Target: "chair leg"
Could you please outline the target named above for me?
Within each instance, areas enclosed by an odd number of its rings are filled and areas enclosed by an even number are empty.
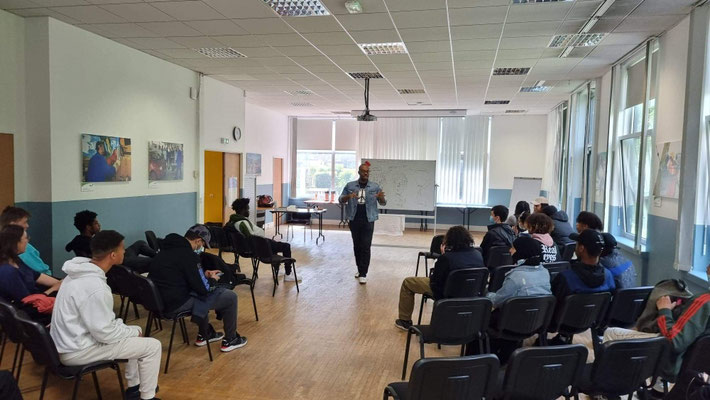
[[[276,269],[273,265],[271,265],[273,281],[273,286],[272,297],[276,296],[275,295],[276,286],[278,285],[278,273]]]
[[[48,379],[49,373],[49,369],[47,366],[44,371],[41,388],[40,395],[40,400],[43,400],[44,395]]]
[[[179,324],[178,320],[174,319],[173,318],[173,322],[171,331],[171,335],[169,343],[169,347],[165,365],[164,374],[167,374],[168,370],[169,364],[172,348],[175,331],[176,325]]]
[[[419,315],[417,324],[421,324],[423,311],[424,304],[426,297],[425,295],[422,295],[421,301]]]
[[[211,363],[213,360],[213,356],[211,350],[211,346],[209,340],[208,340],[206,344],[207,349],[210,361]]]
[[[153,312],[149,312],[148,318],[147,319],[145,331],[144,336],[149,338],[152,330],[153,316]]]
[[[72,399],[73,400],[75,400],[77,396],[78,392],[78,390],[81,380],[81,376],[77,376],[76,378],[75,376],[75,382],[73,390]]]
[[[21,371],[24,357],[25,350],[24,345],[20,351],[20,357],[15,380],[19,387],[20,375]]]
[[[420,358],[423,359],[425,358],[424,349],[424,343],[421,337],[419,337],[420,341]]]
[[[97,395],[98,400],[102,400],[102,397],[97,376],[96,371],[93,371],[92,374],[94,385]]]
[[[250,291],[252,299],[255,315],[256,321],[259,321],[257,307],[254,294],[253,282],[250,286]]]
[[[0,333],[2,337],[2,341],[0,349],[0,364],[1,364],[3,359],[5,347],[6,346],[7,336],[4,332],[0,332]]]
[[[14,375],[16,371],[20,348],[22,347],[22,344],[21,343],[17,343],[13,360],[13,364],[12,366],[11,373]]]
[[[123,311],[124,305],[126,298],[126,297],[121,295],[120,297],[121,301],[118,315],[120,316],[123,315]]]
[[[295,261],[292,265],[292,269],[294,276],[295,281],[297,289],[297,293],[300,293],[300,291],[298,283],[298,279],[296,271],[296,264]]]
[[[407,336],[404,359],[402,374],[402,380],[405,380],[409,353],[411,341],[411,337],[412,333],[411,331],[408,331]]]
[[[424,267],[425,271],[425,276],[428,277],[429,275],[428,263],[428,259],[425,255],[424,257],[425,265]]]
[[[134,314],[136,319],[140,319],[140,317],[137,305],[134,301],[133,306],[134,310]]]
[[[465,345],[461,345],[461,350],[460,355],[462,358],[465,354],[466,345],[464,344]]]
[[[417,260],[415,272],[415,277],[419,276],[418,275],[419,265],[421,259],[421,255],[418,255]]]
[[[183,340],[184,343],[189,345],[189,336],[187,330],[186,324],[184,318],[183,318],[179,320],[181,333]]]
[[[117,374],[117,375],[119,386],[121,397],[121,398],[125,398],[125,391],[121,374],[120,364],[116,362],[114,366]]]

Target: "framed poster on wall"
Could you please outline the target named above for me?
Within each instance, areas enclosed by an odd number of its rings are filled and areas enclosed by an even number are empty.
[[[154,141],[149,141],[149,160],[148,171],[149,181],[179,180],[183,180],[183,144]]]
[[[83,183],[94,182],[106,182],[127,181],[131,181],[131,139],[90,134],[81,134],[82,180]]]
[[[262,171],[261,166],[261,154],[253,153],[246,153],[246,170],[245,175],[250,176],[260,176]]]

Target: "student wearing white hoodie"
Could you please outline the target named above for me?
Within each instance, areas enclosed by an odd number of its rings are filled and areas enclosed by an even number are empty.
[[[161,344],[157,339],[141,337],[141,329],[137,326],[129,326],[115,316],[113,309],[113,296],[106,282],[106,274],[114,265],[122,263],[125,250],[122,235],[114,231],[109,230],[96,233],[91,242],[92,258],[77,257],[66,262],[62,269],[67,275],[57,296],[52,316],[50,334],[55,343],[62,363],[69,366],[81,365],[103,360],[128,359],[125,373],[128,386],[126,393],[126,399],[155,399],[161,356]]]

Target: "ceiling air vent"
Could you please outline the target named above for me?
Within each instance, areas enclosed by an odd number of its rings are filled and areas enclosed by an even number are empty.
[[[425,91],[422,89],[398,89],[399,94],[405,95],[416,94],[425,94]]]
[[[510,100],[486,100],[484,103],[484,104],[489,105],[505,105],[510,103]]]
[[[312,91],[308,90],[296,90],[292,91],[283,91],[287,94],[292,95],[290,96],[303,95],[312,95],[313,93]]]
[[[550,48],[579,47],[596,46],[608,33],[577,33],[579,34],[574,34],[554,35],[548,46]]]
[[[226,59],[227,58],[246,58],[247,56],[231,48],[197,48],[193,50],[207,57],[212,58]]]
[[[331,15],[320,0],[262,0],[278,14],[282,16],[292,16],[296,17],[309,16],[320,16]]]
[[[295,107],[313,107],[313,104],[306,102],[292,102],[291,105]]]
[[[379,79],[383,78],[381,74],[378,72],[350,72],[348,73],[352,78],[357,79],[363,79],[367,78],[372,79]]]
[[[506,114],[513,114],[526,113],[527,111],[528,110],[518,109],[510,109],[505,111]]]
[[[516,67],[514,68],[495,68],[492,75],[503,76],[526,75],[527,75],[531,69],[528,67]]]
[[[365,54],[370,55],[380,55],[403,54],[407,54],[407,50],[405,44],[402,42],[394,42],[390,43],[373,43],[357,44]]]
[[[531,86],[527,87],[521,87],[520,90],[521,93],[542,93],[547,92],[551,90],[551,86]]]

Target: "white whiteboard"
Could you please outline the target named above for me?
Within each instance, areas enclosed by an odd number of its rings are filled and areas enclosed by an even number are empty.
[[[380,208],[387,209],[429,211],[435,211],[436,161],[403,160],[369,159],[363,161],[369,161],[371,165],[369,179],[378,184],[385,193],[388,205]]]
[[[518,201],[526,201],[530,203],[536,198],[540,196],[540,192],[542,184],[542,178],[534,178],[514,177],[513,187],[510,200],[509,212],[512,214]]]

